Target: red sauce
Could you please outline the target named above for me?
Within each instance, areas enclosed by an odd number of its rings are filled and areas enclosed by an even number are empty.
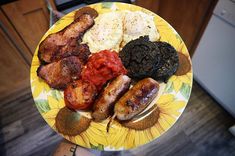
[[[87,65],[84,69],[82,73],[82,78],[83,80],[87,80],[94,84],[97,88],[97,90],[100,90],[105,83],[109,80],[118,76],[122,74],[126,74],[128,72],[127,71],[123,65],[120,58],[119,58],[118,54],[114,51],[106,50],[102,50],[104,51],[101,51],[92,55],[89,59],[87,63]]]

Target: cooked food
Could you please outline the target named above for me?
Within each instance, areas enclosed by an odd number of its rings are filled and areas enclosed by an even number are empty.
[[[120,51],[122,47],[128,43],[130,41],[138,38],[142,36],[148,35],[151,41],[157,41],[159,38],[159,34],[156,27],[154,23],[153,16],[148,15],[140,11],[119,11],[115,12],[105,13],[100,15],[95,19],[95,23],[96,23],[90,30],[86,32],[83,38],[83,42],[88,44],[92,53],[100,51],[105,49],[109,49],[117,51]]]
[[[94,104],[93,109],[92,116],[95,121],[101,121],[109,117],[113,112],[115,102],[128,90],[130,86],[131,80],[128,76],[124,75],[120,75],[111,82],[108,85],[101,94]]]
[[[71,110],[66,107],[65,107],[61,109],[60,109],[56,117],[55,122],[56,130],[57,128],[58,132],[64,134],[64,135],[75,136],[81,133],[87,129],[90,125],[91,119],[85,117],[81,115],[77,112]]]
[[[96,128],[104,129],[104,126],[93,122],[100,122],[107,123],[107,133],[109,130],[110,125],[114,119],[123,127],[122,131],[128,129],[139,133],[139,139],[132,139],[134,135],[129,137],[129,141],[135,141],[136,146],[154,138],[155,132],[151,128],[147,134],[148,139],[143,142],[139,141],[144,131],[158,124],[160,117],[160,111],[156,104],[158,100],[157,94],[162,94],[166,84],[164,83],[158,84],[162,81],[166,82],[173,74],[178,75],[182,75],[191,70],[190,61],[186,56],[180,53],[178,54],[174,47],[168,43],[159,41],[160,37],[154,20],[154,16],[140,11],[117,10],[113,4],[112,11],[106,10],[100,14],[94,9],[90,7],[84,7],[77,10],[72,18],[73,22],[58,32],[49,35],[39,44],[38,55],[41,64],[37,70],[37,75],[47,83],[51,88],[63,90],[65,107],[57,111],[54,125],[58,132],[69,137],[75,137],[75,142],[77,142],[76,137],[82,133],[82,138],[85,142],[91,138],[90,132],[99,133]],[[100,143],[100,138],[94,140],[94,146],[102,144],[106,146],[105,142]],[[177,71],[178,67],[188,61],[189,62],[185,68]],[[88,130],[90,123],[93,128]],[[119,145],[116,147],[114,142],[113,147],[118,149]],[[57,93],[55,98],[59,96]],[[109,119],[108,124],[106,119]],[[86,134],[83,132],[87,130]]]
[[[45,80],[48,85],[53,88],[58,89],[65,89],[68,84],[69,83],[73,80],[75,80],[79,78],[81,74],[82,68],[82,64],[79,58],[79,57],[74,56],[70,56],[60,60],[46,65],[42,65],[38,68],[37,73],[38,76],[44,80]]]
[[[124,18],[123,19],[123,28],[124,26],[123,33],[123,39],[121,47],[125,46],[129,41],[134,40],[140,37],[141,36],[149,36],[150,41],[157,41],[159,38],[159,34],[156,27],[153,18],[155,17],[146,14],[140,11],[134,11],[136,12],[128,11],[123,11]]]
[[[143,130],[151,127],[155,124],[157,123],[160,111],[156,108],[154,110],[149,113],[146,117],[140,120],[136,119],[138,120],[130,120],[121,122],[121,124],[125,127],[137,130]]]
[[[98,16],[98,12],[94,9],[90,7],[83,7],[81,8],[75,12],[74,19],[76,19],[80,17],[81,15],[85,14],[89,14],[91,17],[96,18]]]
[[[72,42],[68,43],[65,47],[61,48],[61,51],[57,51],[59,52],[55,55],[54,55],[52,59],[55,61],[56,60],[58,60],[65,57],[72,56],[78,56],[80,60],[82,63],[86,63],[90,54],[91,54],[89,48],[86,44],[82,44],[78,45],[78,44],[75,40]]]
[[[159,64],[161,58],[159,49],[153,42],[149,41],[148,35],[137,39],[131,41],[125,45],[119,55],[125,67],[128,71],[128,75],[132,78],[140,79],[148,77],[151,77],[154,72]]]
[[[69,85],[67,87],[64,91],[64,99],[66,106],[72,109],[77,110],[82,110],[90,108],[90,107],[93,103],[97,94],[97,92],[96,87],[92,84],[90,82],[81,80],[77,80]]]
[[[85,80],[89,81],[96,86],[96,87],[99,92],[102,88],[104,84],[106,84],[107,81],[112,79],[122,74],[126,74],[127,72],[116,52],[107,50],[104,50],[97,53],[91,54],[93,55],[89,58],[87,63],[86,66],[82,72],[82,79]]]
[[[58,51],[55,55],[51,57],[51,60],[56,61],[61,60],[59,59],[64,58],[70,56],[78,56],[81,62],[84,64],[86,63],[90,54],[91,54],[88,46],[85,44],[78,45],[77,41],[75,40],[72,41]]]
[[[136,115],[143,111],[152,101],[157,95],[159,88],[159,83],[156,81],[150,78],[146,78],[144,79],[139,81],[126,93],[121,97],[115,105],[114,112],[118,120],[129,120],[133,118]]]
[[[83,15],[76,19],[69,25],[60,31],[56,33],[51,34],[44,39],[40,44],[39,47],[38,56],[41,61],[42,62],[49,63],[64,57],[65,56],[71,55],[73,53],[80,53],[81,52],[83,48],[79,46],[78,47],[78,43],[84,33],[94,24],[94,20],[91,16],[87,14],[83,14]],[[86,50],[86,54],[88,53]]]
[[[178,55],[174,47],[172,46],[168,43],[159,41],[155,42],[153,42],[149,41],[149,36],[145,36],[131,41],[125,45],[119,55],[124,65],[128,71],[128,75],[132,78],[140,79],[142,78],[151,77],[155,79],[155,80],[166,81],[175,73],[179,65],[179,60]]]
[[[89,48],[92,53],[107,49],[111,49],[117,51],[119,51],[119,46],[122,40],[123,32],[123,27],[122,18],[119,12],[111,12],[111,13],[107,13],[99,15],[95,20],[95,22],[96,24],[88,31],[84,34],[83,38],[83,42],[88,44]]]
[[[175,73],[179,65],[179,60],[178,55],[174,47],[169,44],[170,43],[164,42],[162,42],[158,41],[160,42],[155,42],[156,46],[158,47],[160,51],[161,57],[159,65],[156,66],[156,70],[155,71],[152,75],[152,77],[156,80],[167,81],[171,75],[172,76]]]

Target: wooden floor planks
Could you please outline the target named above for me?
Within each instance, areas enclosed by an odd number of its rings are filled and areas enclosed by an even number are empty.
[[[102,156],[112,155],[117,156],[125,155],[132,156],[153,156],[157,155],[166,156],[205,156],[209,155],[218,156],[231,156],[235,155],[235,138],[228,132],[228,128],[234,124],[235,124],[235,120],[216,103],[198,84],[194,83],[190,100],[184,112],[175,125],[166,133],[156,140],[148,144],[132,150],[120,152],[102,152]],[[52,130],[41,117],[35,106],[31,96],[30,89],[25,95],[20,97],[15,100],[6,102],[0,102],[0,109],[0,155],[15,156],[28,156],[33,155],[48,156],[52,154],[59,142],[63,139]]]

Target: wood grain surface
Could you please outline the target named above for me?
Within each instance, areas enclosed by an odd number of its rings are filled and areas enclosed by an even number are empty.
[[[0,44],[1,42],[0,49],[0,53],[1,51],[0,58],[0,98],[1,100],[6,97],[20,91],[21,90],[28,86],[29,86],[29,66],[26,61],[21,56],[16,46],[12,43],[10,38],[9,37],[1,27],[0,28]]]
[[[26,45],[30,50],[32,54],[33,54],[37,45],[41,38],[48,29],[49,27],[49,13],[46,6],[46,1],[42,0],[35,0],[37,1],[29,0],[21,0],[19,1],[18,1],[1,6],[2,10],[7,17],[11,22],[13,26],[16,30],[19,35],[25,43]]]
[[[173,156],[201,155],[230,156],[235,155],[235,138],[228,132],[228,128],[234,124],[235,120],[228,114],[204,91],[195,82],[194,84],[190,100],[183,114],[174,126],[166,133],[161,136],[161,137],[150,143],[132,150],[119,152],[101,152],[101,156],[125,156],[123,155],[132,156],[156,156],[154,155],[168,156],[175,155]],[[28,93],[21,97],[12,101],[5,103],[0,102],[0,127],[1,125],[0,134],[0,151],[1,155],[14,156],[31,156],[29,155],[47,156],[51,155],[55,150],[58,145],[63,139],[50,128],[41,117],[35,106],[31,96],[30,89]]]

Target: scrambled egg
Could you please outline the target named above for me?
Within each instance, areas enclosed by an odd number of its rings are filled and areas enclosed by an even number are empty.
[[[105,49],[110,50],[110,49],[119,52],[123,46],[124,46],[130,41],[138,38],[142,36],[148,35],[150,40],[151,41],[155,41],[159,39],[159,34],[153,20],[153,16],[148,15],[140,11],[130,12],[132,11],[121,11],[117,12],[113,12],[101,14],[95,19],[95,24],[91,29],[86,32],[83,38],[83,43],[87,43],[89,47],[91,52],[94,53]]]
[[[155,24],[153,20],[153,16],[148,15],[140,11],[133,12],[129,11],[124,11],[123,25],[124,29],[123,33],[124,33],[121,47],[122,47],[130,41],[138,38],[141,36],[143,36],[148,35],[151,42],[152,41],[157,41],[159,38],[159,34],[156,27],[155,28]]]
[[[112,13],[107,13],[99,15],[95,20],[95,24],[91,29],[86,32],[83,38],[83,42],[88,44],[89,48],[92,53],[107,49],[107,50],[111,49],[117,51],[118,53],[119,49],[119,46],[122,40],[123,33],[123,29],[122,18],[120,18],[120,13],[116,12],[110,12]]]

